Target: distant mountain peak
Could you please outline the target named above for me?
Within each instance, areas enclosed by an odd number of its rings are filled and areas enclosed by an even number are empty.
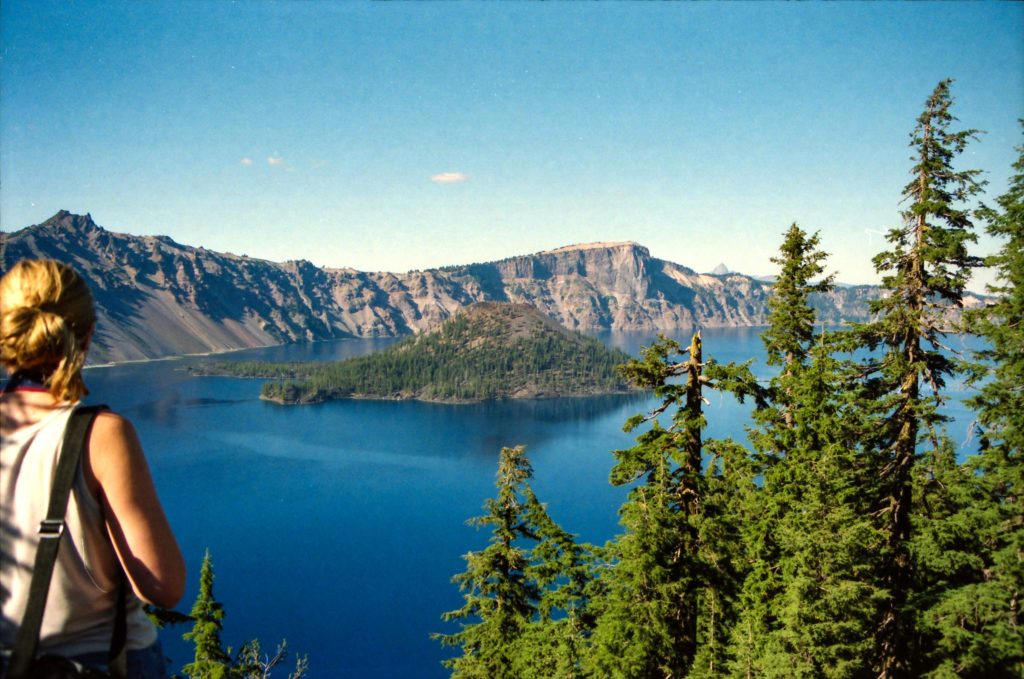
[[[84,215],[78,215],[62,209],[39,226],[67,229],[66,230],[86,231],[97,229],[101,229],[95,222],[89,212]]]
[[[725,275],[733,272],[723,263],[719,263],[710,273],[714,275]]]

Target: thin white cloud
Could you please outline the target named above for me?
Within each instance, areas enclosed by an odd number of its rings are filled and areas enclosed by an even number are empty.
[[[446,184],[466,182],[469,178],[466,174],[459,172],[442,172],[444,173],[435,174],[430,178],[433,183]]]
[[[277,167],[285,165],[285,160],[280,156],[276,155],[272,155],[267,158],[267,162],[269,166],[273,167]]]
[[[249,157],[244,157],[240,159],[240,164],[247,167],[253,165],[253,159]]]

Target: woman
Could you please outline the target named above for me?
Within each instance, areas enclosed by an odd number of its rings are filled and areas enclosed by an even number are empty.
[[[154,627],[142,610],[142,602],[172,608],[183,595],[185,572],[182,556],[158,499],[138,437],[129,421],[107,410],[96,416],[75,478],[40,633],[39,653],[65,656],[92,668],[105,669],[122,570],[130,584],[127,607],[128,676],[147,679],[167,675]],[[87,392],[81,373],[95,322],[92,297],[83,279],[67,266],[54,261],[21,261],[0,279],[0,360],[11,377],[0,398],[0,515],[2,530],[0,573],[0,647],[9,653],[25,609],[35,555],[38,523],[45,513],[63,431],[76,404]]]

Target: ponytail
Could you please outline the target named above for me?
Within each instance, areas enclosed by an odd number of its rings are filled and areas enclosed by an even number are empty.
[[[80,276],[64,264],[48,260],[24,260],[15,265],[0,281],[0,360],[10,372],[31,372],[39,375],[56,401],[78,401],[88,392],[81,374],[85,359],[85,345],[95,322],[92,298],[87,286]]]

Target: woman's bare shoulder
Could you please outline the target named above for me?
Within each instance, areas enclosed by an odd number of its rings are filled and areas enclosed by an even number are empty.
[[[108,443],[112,444],[119,443],[138,443],[138,437],[135,428],[127,418],[113,411],[103,410],[98,413],[93,424],[90,439],[90,443]]]
[[[93,492],[98,494],[97,484],[104,484],[111,474],[122,476],[133,468],[145,467],[146,463],[141,443],[134,427],[128,419],[113,411],[101,411],[95,418],[90,432],[86,458],[86,477]]]

